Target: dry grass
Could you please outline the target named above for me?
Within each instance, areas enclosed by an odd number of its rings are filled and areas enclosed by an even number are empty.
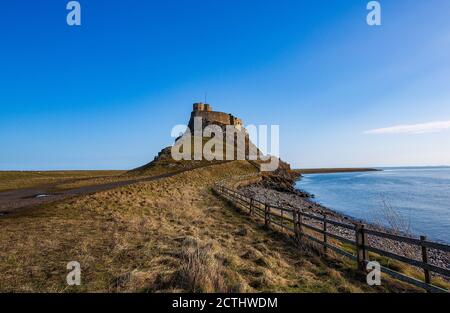
[[[55,204],[51,204],[0,219],[0,291],[21,292],[25,291],[38,292],[48,291],[63,292],[247,292],[374,292],[411,290],[403,285],[386,281],[382,287],[373,288],[366,285],[363,278],[352,270],[354,266],[338,260],[331,261],[320,257],[309,249],[299,250],[284,236],[268,230],[212,194],[211,187],[218,180],[256,172],[255,168],[246,161],[237,161],[190,171],[157,181],[145,182]],[[66,264],[71,261],[79,261],[82,268],[82,286],[68,287],[65,282],[67,273]]]
[[[125,172],[123,171],[0,171],[0,192],[3,191],[21,188],[29,188],[46,184],[51,184],[67,180],[80,179],[107,176],[116,176]]]
[[[116,182],[125,181],[132,179],[141,178],[139,177],[132,177],[124,175],[117,175],[119,176],[98,177],[90,178],[79,180],[55,184],[53,187],[54,191],[58,191],[65,190],[74,189],[82,187],[89,186],[104,184]]]

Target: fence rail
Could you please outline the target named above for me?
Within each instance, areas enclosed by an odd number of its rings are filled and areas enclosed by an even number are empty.
[[[424,235],[417,239],[388,233],[376,230],[367,229],[365,225],[360,223],[354,224],[333,220],[324,215],[318,215],[304,212],[299,209],[285,208],[268,204],[229,188],[220,183],[212,189],[219,195],[248,211],[249,215],[255,215],[264,220],[266,226],[272,225],[292,235],[298,243],[305,238],[323,247],[324,253],[329,250],[356,261],[359,270],[364,271],[369,262],[369,251],[389,259],[393,259],[422,269],[424,273],[424,281],[403,274],[381,265],[382,272],[400,280],[424,289],[429,292],[447,292],[449,291],[432,284],[431,273],[436,273],[445,277],[450,278],[450,270],[429,263],[428,249],[432,249],[449,252],[450,246],[436,242],[428,241]],[[396,254],[370,245],[368,235],[375,237],[412,245],[421,248],[421,261]],[[354,240],[329,231],[329,225],[342,228],[354,232]],[[333,244],[332,240],[349,245],[356,251],[356,255]]]

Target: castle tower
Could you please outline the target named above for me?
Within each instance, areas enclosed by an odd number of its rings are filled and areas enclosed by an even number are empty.
[[[198,102],[200,103],[194,103],[193,106],[193,111],[197,112],[200,111],[208,112],[212,112],[212,108],[210,104],[205,104],[207,103]]]
[[[197,103],[194,103],[193,106],[193,111],[205,111],[205,105],[201,102]]]
[[[191,118],[189,122],[188,127],[193,131],[194,121],[195,117],[199,117],[202,119],[203,127],[208,126],[206,125],[214,124],[222,126],[232,125],[236,127],[237,129],[242,130],[243,128],[243,121],[236,117],[231,114],[220,112],[213,111],[212,106],[208,104],[202,102],[198,102],[193,104],[193,110],[191,114]]]

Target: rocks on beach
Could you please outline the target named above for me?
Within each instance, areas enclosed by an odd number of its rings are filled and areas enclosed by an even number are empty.
[[[290,188],[272,188],[271,184],[260,184],[246,186],[239,189],[240,192],[249,197],[253,197],[256,200],[276,206],[299,209],[307,213],[320,215],[325,214],[331,219],[345,223],[353,224],[351,223],[361,222],[341,214],[312,201],[310,195],[304,192]],[[417,260],[421,260],[421,250],[418,246],[369,235],[368,237],[370,245],[380,249]],[[450,268],[450,253],[445,252],[432,249],[429,249],[429,260],[431,264],[444,268]],[[352,240],[356,237],[354,231],[337,226],[329,225],[328,230],[333,233]],[[369,228],[386,232],[393,233],[393,231],[379,225],[365,223]],[[320,222],[305,219],[305,222],[315,226],[319,226]]]

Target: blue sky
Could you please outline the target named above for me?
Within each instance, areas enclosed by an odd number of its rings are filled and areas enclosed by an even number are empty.
[[[97,0],[80,0],[82,8],[82,26],[70,28],[66,23],[66,0],[36,1],[7,1],[0,12],[0,170],[71,169],[128,169],[147,163],[163,147],[171,144],[170,131],[174,125],[187,122],[193,102],[203,99],[205,90],[214,109],[233,113],[249,124],[279,124],[281,134],[281,156],[295,167],[430,165],[450,164],[450,18],[450,2],[446,0],[382,0],[382,27],[369,27],[366,22],[366,1],[356,0],[266,0],[105,1]]]

